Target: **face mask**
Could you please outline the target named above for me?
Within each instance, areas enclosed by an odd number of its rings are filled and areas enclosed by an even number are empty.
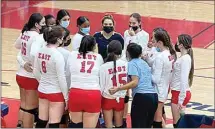
[[[64,44],[65,47],[70,45],[71,43],[71,39],[70,39],[65,43]]]
[[[131,29],[134,31],[135,31],[140,27],[138,26],[128,26],[133,28]]]
[[[113,31],[113,26],[104,26],[103,29],[106,33],[109,33]]]
[[[160,48],[156,47],[157,52],[161,52]]]
[[[68,21],[61,21],[60,25],[65,28],[67,28],[69,26],[70,22]]]
[[[175,46],[175,50],[178,52],[180,52],[180,48],[179,50],[178,46],[176,42]]]
[[[88,28],[81,28],[80,31],[85,34],[89,34],[90,30],[90,27],[86,27]]]
[[[44,32],[44,28],[45,30],[46,26],[41,26],[41,29],[38,30],[40,30],[40,34],[43,34]]]

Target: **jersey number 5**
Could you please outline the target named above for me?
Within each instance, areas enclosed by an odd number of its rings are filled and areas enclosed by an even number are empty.
[[[126,73],[123,73],[118,75],[119,83],[120,84],[124,85],[125,83],[126,85],[126,81],[125,78],[127,77]],[[115,74],[111,79],[114,87],[117,87],[116,76]]]
[[[91,73],[92,70],[94,66],[94,62],[92,61],[86,61],[88,62],[84,61],[82,62],[81,63],[81,68],[80,72],[85,73],[86,71],[86,65],[89,65],[90,66],[87,71],[87,73]]]

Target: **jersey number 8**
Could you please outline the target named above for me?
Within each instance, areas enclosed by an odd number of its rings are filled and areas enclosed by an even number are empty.
[[[42,61],[41,65],[42,63],[42,72],[44,73],[48,72],[46,70],[46,62],[44,61]]]

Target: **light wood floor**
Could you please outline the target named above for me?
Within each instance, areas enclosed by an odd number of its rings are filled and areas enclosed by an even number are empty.
[[[48,7],[69,9],[89,11],[98,12],[115,12],[121,14],[130,14],[133,12],[139,12],[143,16],[148,16],[165,18],[178,19],[183,19],[199,21],[210,22],[214,22],[214,2],[212,1],[156,1],[119,1],[73,1],[69,2],[57,1],[53,2],[49,1],[35,6],[44,7]],[[192,87],[192,102],[198,102],[204,105],[211,105],[210,109],[214,109],[214,43],[207,48],[209,49],[194,48],[195,68],[195,72],[194,83]],[[2,31],[2,82],[7,82],[11,85],[2,87],[2,96],[12,98],[19,98],[19,91],[18,87],[16,83],[15,76],[17,68],[17,64],[16,57],[18,51],[14,47],[14,42],[18,36],[21,30],[10,29],[4,28]],[[192,113],[204,114],[209,115],[214,115],[214,112],[203,111],[195,110],[191,108],[187,108],[187,112]],[[166,111],[168,118],[172,118],[170,108],[169,106],[166,106]],[[209,69],[198,69],[200,68],[211,68]]]
[[[198,21],[213,22],[214,22],[214,2],[212,1],[159,1],[70,1],[72,2],[64,1],[48,1],[50,2],[45,2],[35,6],[40,7],[49,7],[69,9],[86,11],[95,12],[114,12],[118,14],[125,14],[129,15],[134,12],[138,12],[139,13],[143,16],[147,16],[163,18],[174,19],[182,19]]]

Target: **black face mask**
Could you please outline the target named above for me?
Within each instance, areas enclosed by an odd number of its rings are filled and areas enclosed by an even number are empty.
[[[135,31],[140,27],[138,26],[130,26],[129,24],[129,28],[132,27],[132,30]]]
[[[45,33],[44,32],[44,29],[48,26],[41,26],[40,33],[41,34]]]
[[[180,48],[179,50],[178,46],[176,42],[175,46],[175,50],[178,52],[180,52]]]
[[[113,26],[104,26],[103,29],[106,33],[109,33],[113,31],[113,29],[114,31]]]
[[[71,39],[70,39],[65,43],[64,44],[65,47],[70,45],[71,43]]]

